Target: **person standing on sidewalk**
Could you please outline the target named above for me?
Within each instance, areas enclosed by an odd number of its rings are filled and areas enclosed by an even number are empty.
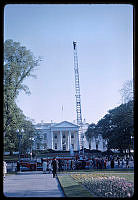
[[[118,169],[120,166],[120,158],[118,158]]]
[[[126,168],[129,168],[129,158],[127,156],[126,161]]]
[[[47,162],[45,161],[43,161],[43,173],[46,173],[47,167]]]
[[[114,158],[112,158],[111,163],[111,168],[114,168]]]
[[[55,178],[57,167],[56,158],[54,158],[54,160],[52,162],[53,172],[52,170],[53,176],[53,178]]]
[[[3,176],[5,181],[5,176],[7,172],[7,165],[5,161],[3,161]]]
[[[48,166],[48,168],[49,174],[52,170],[51,161],[49,159]]]
[[[124,158],[122,158],[122,169],[124,166]]]
[[[17,172],[20,171],[20,163],[21,162],[17,161]]]

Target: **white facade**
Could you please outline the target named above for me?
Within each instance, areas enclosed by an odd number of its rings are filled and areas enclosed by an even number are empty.
[[[46,149],[61,150],[69,151],[72,144],[73,149],[76,151],[78,150],[78,131],[79,127],[75,124],[65,121],[64,121],[60,123],[43,123],[35,125],[35,127],[37,130],[37,136],[35,139],[35,143],[33,149],[38,149],[42,150]]]
[[[79,146],[79,138],[78,136],[79,126],[73,123],[67,122],[68,121],[64,121],[60,123],[40,123],[35,125],[35,127],[37,131],[37,136],[33,139],[35,140],[34,144],[33,149],[44,150],[49,149],[58,150],[69,151],[72,144],[72,146],[73,150],[77,151],[80,149]],[[97,139],[93,138],[95,139],[91,140],[91,149],[96,149],[101,151],[105,151],[106,149],[106,144],[101,135],[99,135]],[[87,123],[83,123],[82,132],[83,132],[84,144],[83,143],[84,148],[90,149],[89,148],[89,144],[86,138],[84,133],[85,133],[87,129],[89,124]]]

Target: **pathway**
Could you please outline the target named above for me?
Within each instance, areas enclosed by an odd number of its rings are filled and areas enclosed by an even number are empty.
[[[3,191],[5,196],[8,197],[64,197],[63,191],[62,190],[57,179],[52,177],[52,174],[43,174],[43,172],[41,171],[35,171],[33,172],[20,172],[19,174],[15,174],[7,175],[4,182],[3,187]]]

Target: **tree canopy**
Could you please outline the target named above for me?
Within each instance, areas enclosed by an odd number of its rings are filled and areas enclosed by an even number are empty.
[[[107,139],[108,143],[108,149],[119,149],[120,151],[128,149],[130,149],[131,141],[131,136],[133,136],[134,117],[133,116],[133,101],[129,101],[129,102],[125,104],[121,104],[120,106],[108,111],[108,115],[107,113],[97,124],[97,128],[102,135],[104,139]]]
[[[91,149],[91,140],[96,138],[97,136],[96,128],[96,124],[92,123],[88,126],[88,128],[86,132],[85,131],[86,138],[89,143],[89,149]]]
[[[10,39],[11,40],[6,40],[4,43],[4,77],[3,81],[4,89],[3,113],[4,125],[3,123],[4,135],[4,140],[5,148],[10,149],[14,149],[16,148],[17,138],[15,131],[24,127],[26,122],[28,121],[26,117],[21,110],[16,104],[16,99],[20,91],[23,90],[28,94],[30,93],[28,86],[24,85],[23,83],[26,78],[31,76],[35,76],[32,73],[36,68],[41,60],[39,56],[39,58],[35,58],[33,54],[30,50],[28,50],[18,42],[14,42],[14,41]]]

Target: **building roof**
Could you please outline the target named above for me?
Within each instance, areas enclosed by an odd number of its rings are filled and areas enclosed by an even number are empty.
[[[57,128],[79,128],[79,126],[73,123],[67,121],[63,121],[59,123],[39,123],[35,125],[35,128],[38,129],[42,129]]]
[[[77,128],[80,126],[77,125],[67,121],[64,121],[62,122],[51,125],[52,129],[53,127],[58,128],[75,128],[73,127]]]

